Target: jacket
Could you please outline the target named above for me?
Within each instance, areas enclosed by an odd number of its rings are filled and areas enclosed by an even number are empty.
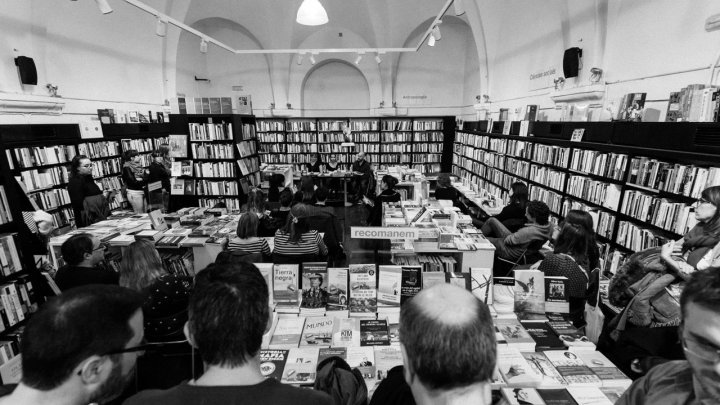
[[[544,225],[534,224],[527,224],[516,232],[502,239],[496,238],[489,238],[489,240],[498,250],[497,254],[502,258],[514,260],[520,257],[531,242],[543,240],[544,241],[549,240],[552,234],[552,227],[549,223]]]
[[[149,183],[160,181],[162,182],[162,187],[165,191],[169,192],[171,188],[170,179],[170,174],[169,172],[162,163],[153,161],[149,167],[149,173],[147,181]]]

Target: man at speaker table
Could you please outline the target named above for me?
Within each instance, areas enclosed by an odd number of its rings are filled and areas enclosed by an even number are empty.
[[[679,330],[679,335],[687,360],[671,361],[654,367],[644,376],[633,383],[615,405],[654,405],[658,404],[669,405],[701,405],[720,404],[720,272],[717,268],[694,272],[685,287],[680,298],[682,320]]]

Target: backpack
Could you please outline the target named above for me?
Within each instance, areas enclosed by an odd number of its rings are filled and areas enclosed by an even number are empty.
[[[325,392],[331,396],[335,405],[367,405],[368,401],[368,393],[366,385],[360,372],[357,368],[351,369],[345,360],[337,356],[333,356],[326,359],[318,364],[314,389]]]

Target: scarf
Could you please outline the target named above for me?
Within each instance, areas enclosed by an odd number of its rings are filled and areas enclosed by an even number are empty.
[[[712,248],[720,242],[720,219],[716,218],[707,223],[699,223],[688,232],[684,237],[684,241],[682,249],[683,253],[690,252],[688,256],[687,262],[694,265],[708,250]]]
[[[123,167],[127,167],[131,169],[134,174],[135,178],[143,178],[144,176],[144,168],[138,163],[132,162],[134,161],[130,161],[124,163]]]

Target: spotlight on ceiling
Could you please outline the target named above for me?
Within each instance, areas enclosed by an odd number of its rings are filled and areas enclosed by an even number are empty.
[[[303,25],[312,26],[316,26],[325,24],[329,21],[327,13],[323,7],[319,0],[303,0],[303,1],[298,10],[296,18],[296,22]]]
[[[433,33],[431,33],[429,37],[428,42],[427,41],[428,46],[433,47],[435,46],[436,39]]]
[[[310,55],[309,59],[311,64],[314,65],[316,62],[315,55],[314,53]]]
[[[356,58],[354,63],[357,65],[359,65],[360,61],[362,60],[363,54],[364,53],[358,53],[358,54]]]
[[[463,4],[463,0],[453,0],[453,4],[455,11],[455,15],[458,16],[465,14],[465,9]]]
[[[110,6],[107,0],[95,0],[96,3],[100,11],[104,14],[108,14],[113,12],[113,10]]]
[[[207,53],[208,51],[208,42],[203,38],[201,39],[200,48],[200,52],[203,53]]]
[[[436,41],[440,41],[442,38],[439,28],[440,27],[436,25],[433,29],[432,32],[434,36]]]
[[[167,35],[167,22],[162,19],[159,15],[156,24],[156,32],[155,32],[157,36],[164,37]]]
[[[303,53],[299,53],[297,59],[297,63],[298,65],[302,65],[302,63],[304,55]]]
[[[375,56],[375,59],[376,63],[380,64],[382,61],[382,60],[379,53]]]

